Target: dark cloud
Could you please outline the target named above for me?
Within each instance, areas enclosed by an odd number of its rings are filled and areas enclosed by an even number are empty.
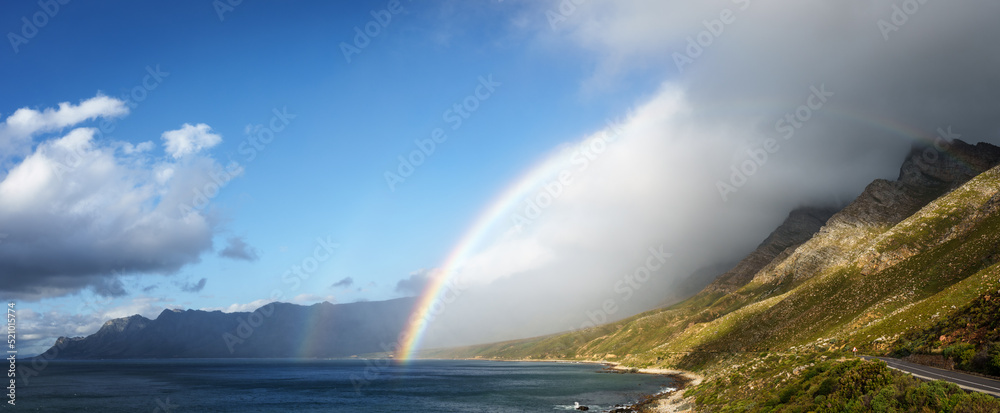
[[[220,256],[238,260],[255,261],[259,258],[259,252],[254,248],[246,243],[244,237],[231,237],[227,239],[227,245],[219,254]]]
[[[189,292],[199,292],[204,289],[206,284],[207,280],[206,278],[201,278],[197,283],[193,283],[189,282],[184,284],[180,287],[182,291]]]
[[[418,295],[422,293],[429,281],[429,271],[424,269],[412,272],[409,277],[399,280],[395,287],[395,292],[410,295]]]
[[[98,279],[92,286],[93,291],[100,296],[105,297],[121,297],[128,294],[123,283],[117,278],[108,278],[104,279]]]
[[[351,286],[352,284],[353,286],[354,281],[352,277],[346,277],[331,285],[332,288],[337,288],[342,287],[346,288]]]

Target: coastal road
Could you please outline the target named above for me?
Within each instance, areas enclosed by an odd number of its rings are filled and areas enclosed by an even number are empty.
[[[934,380],[941,380],[953,383],[964,389],[990,394],[996,397],[1000,397],[1000,380],[995,380],[973,375],[916,364],[893,358],[882,357],[860,356],[867,360],[879,359],[886,362],[889,367],[911,374],[921,379]]]

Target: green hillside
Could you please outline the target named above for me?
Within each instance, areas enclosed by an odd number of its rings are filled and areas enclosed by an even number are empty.
[[[873,227],[856,250],[894,257],[895,262],[875,262],[871,254],[859,254],[859,258],[843,265],[830,265],[819,270],[815,276],[801,281],[787,278],[761,282],[756,279],[730,294],[703,292],[683,302],[667,308],[654,310],[614,323],[571,333],[445,351],[431,354],[470,357],[604,359],[620,361],[633,366],[700,368],[714,359],[699,353],[752,352],[810,346],[822,348],[849,345],[867,349],[892,340],[909,329],[929,327],[933,322],[991,289],[1000,274],[1000,216],[997,212],[1000,169],[993,169],[929,204],[899,224],[878,231]]]
[[[768,354],[812,355],[854,347],[870,353],[884,353],[906,347],[910,351],[941,354],[945,348],[937,337],[944,335],[952,337],[950,344],[969,342],[980,359],[1000,350],[997,326],[1000,289],[1000,166],[965,181],[928,187],[897,183],[875,182],[853,203],[832,218],[822,230],[805,243],[789,249],[757,273],[748,283],[728,293],[710,287],[679,304],[643,313],[617,322],[564,334],[424,353],[432,357],[519,359],[558,359],[611,361],[638,368],[678,368],[700,372],[710,379],[698,389],[718,385],[720,379],[737,373],[738,367],[762,362]],[[909,211],[899,218],[880,211],[885,208]],[[950,352],[969,351],[952,347]]]

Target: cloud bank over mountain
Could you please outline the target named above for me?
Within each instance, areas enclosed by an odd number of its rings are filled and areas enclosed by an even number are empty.
[[[660,71],[665,82],[614,126],[568,143],[551,156],[565,167],[536,182],[535,191],[521,201],[512,216],[544,201],[545,205],[526,226],[501,231],[464,262],[459,275],[471,285],[435,319],[427,342],[428,346],[487,341],[561,331],[642,311],[671,298],[677,282],[695,270],[745,255],[785,218],[789,211],[801,205],[843,206],[875,178],[895,178],[910,146],[955,138],[1000,143],[1000,99],[989,91],[1000,90],[1000,49],[994,47],[1000,28],[991,22],[1000,6],[989,2],[818,2],[725,0],[693,3],[676,1],[601,2],[551,2],[525,11],[526,27],[543,47],[571,47],[594,57],[594,75],[580,86],[584,96],[626,81],[630,73]],[[651,251],[661,249],[673,255],[661,263]],[[560,186],[560,173],[572,178]]]

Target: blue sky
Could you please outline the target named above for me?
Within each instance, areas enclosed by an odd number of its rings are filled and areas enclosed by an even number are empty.
[[[954,126],[968,141],[996,141],[995,99],[980,93],[997,79],[992,64],[959,67],[944,63],[996,57],[990,44],[965,39],[992,39],[992,23],[968,23],[994,14],[996,6],[967,2],[951,7],[928,3],[898,31],[883,32],[877,22],[890,18],[894,2],[753,2],[744,0],[600,2],[536,1],[401,1],[399,13],[383,12],[394,2],[243,1],[230,9],[221,1],[57,3],[4,4],[0,26],[7,39],[0,55],[0,235],[1,296],[21,302],[38,348],[60,335],[89,335],[107,318],[139,313],[151,317],[168,307],[244,310],[268,301],[276,289],[292,302],[383,300],[415,293],[395,288],[401,280],[417,280],[439,267],[480,214],[533,166],[572,156],[575,148],[606,132],[608,119],[624,118],[620,140],[587,171],[573,170],[575,182],[527,232],[512,234],[498,229],[469,255],[463,275],[480,283],[444,316],[451,331],[469,331],[455,343],[561,331],[585,321],[587,300],[618,296],[612,286],[658,247],[672,252],[674,257],[641,293],[623,300],[616,318],[661,304],[673,295],[673,282],[702,267],[731,261],[748,252],[796,206],[838,203],[851,198],[874,178],[893,178],[908,147],[939,127]],[[822,85],[834,95],[738,192],[720,198],[717,187],[767,139],[782,136],[769,129]],[[172,203],[191,203],[211,173],[233,165],[242,171],[187,220],[178,217]],[[45,164],[72,145],[93,156],[65,179],[45,181],[31,165]],[[384,178],[439,127],[448,135],[410,176],[391,187]],[[282,275],[314,258],[319,239],[339,244],[335,254],[295,285]],[[367,26],[379,32],[347,59],[341,49]],[[479,106],[456,129],[448,111],[465,101]],[[486,99],[473,97],[485,78],[498,84]],[[918,133],[876,127],[884,118]],[[547,180],[537,176],[527,193],[539,194]],[[273,125],[280,126],[266,145],[257,139]],[[35,34],[22,18],[40,23]],[[86,140],[88,126],[100,132]]]
[[[658,78],[630,78],[613,91],[581,93],[581,84],[591,73],[596,60],[564,44],[539,42],[533,27],[518,28],[512,19],[544,19],[544,15],[526,15],[523,3],[402,3],[403,8],[349,64],[340,50],[341,42],[353,43],[354,28],[372,21],[371,11],[385,9],[387,2],[246,2],[224,12],[222,21],[210,2],[64,4],[28,42],[2,49],[0,114],[8,115],[21,107],[45,109],[63,102],[77,103],[100,94],[118,98],[131,95],[130,114],[117,120],[105,139],[134,143],[154,141],[153,156],[163,156],[159,135],[187,124],[207,123],[223,141],[207,151],[220,162],[233,159],[244,166],[244,174],[226,185],[208,208],[223,217],[213,241],[215,253],[236,235],[260,253],[255,261],[226,259],[208,251],[172,275],[140,274],[124,277],[127,295],[113,299],[96,297],[89,289],[25,305],[40,311],[77,309],[81,300],[122,306],[139,295],[171,298],[166,305],[196,308],[221,307],[263,299],[275,288],[288,288],[279,276],[311,253],[318,237],[336,239],[341,249],[291,296],[308,293],[342,302],[386,299],[410,294],[395,290],[396,283],[415,271],[436,266],[479,212],[505,185],[560,144],[599,128],[607,117],[622,112]],[[397,157],[415,150],[414,139],[427,139],[435,128],[451,129],[441,114],[474,92],[480,77],[490,77],[502,85],[408,178],[391,191],[382,175],[398,166]],[[250,125],[267,125],[276,109],[295,116],[251,162],[239,149]],[[22,16],[30,18],[42,8],[33,2],[6,6],[0,26],[21,35]],[[131,94],[151,72],[161,72],[162,82],[150,81],[156,88]],[[207,278],[204,290],[185,292],[180,286]],[[329,287],[347,276],[355,281],[349,289]],[[79,124],[97,127],[97,120]],[[147,294],[141,289],[158,286]]]
[[[215,157],[246,162],[238,149],[247,125],[267,124],[275,107],[297,116],[246,166],[246,174],[225,187],[211,203],[228,214],[227,233],[242,235],[262,253],[259,263],[236,263],[207,256],[202,263],[184,268],[176,278],[210,278],[201,295],[215,295],[213,299],[190,298],[192,306],[263,298],[255,283],[266,283],[305,255],[317,237],[334,236],[344,251],[324,268],[313,287],[321,289],[342,277],[351,276],[361,287],[372,281],[382,286],[363,293],[347,293],[342,300],[390,298],[396,281],[415,270],[436,265],[480,208],[504,185],[562,141],[578,137],[624,106],[606,98],[582,99],[578,92],[581,78],[588,75],[585,59],[556,49],[526,48],[527,34],[500,33],[506,40],[486,41],[507,28],[496,22],[511,18],[499,5],[489,5],[496,14],[449,16],[430,6],[411,3],[349,64],[337,45],[354,37],[353,27],[373,20],[369,13],[386,2],[358,2],[351,5],[242,3],[221,20],[206,1],[157,6],[124,3],[100,7],[69,3],[17,55],[7,48],[4,114],[23,106],[46,107],[65,101],[76,102],[101,92],[114,97],[140,84],[150,65],[170,74],[118,124],[113,137],[138,144],[185,123],[208,123],[224,142],[211,150]],[[396,157],[414,150],[414,139],[427,139],[434,128],[450,126],[441,119],[444,111],[473,92],[480,76],[491,76],[503,85],[396,191],[390,191],[382,174],[397,167]],[[20,16],[37,11],[33,3],[8,13],[7,26],[16,27]],[[225,276],[254,281],[239,288],[215,280]],[[444,25],[456,26],[461,35],[441,32]]]

